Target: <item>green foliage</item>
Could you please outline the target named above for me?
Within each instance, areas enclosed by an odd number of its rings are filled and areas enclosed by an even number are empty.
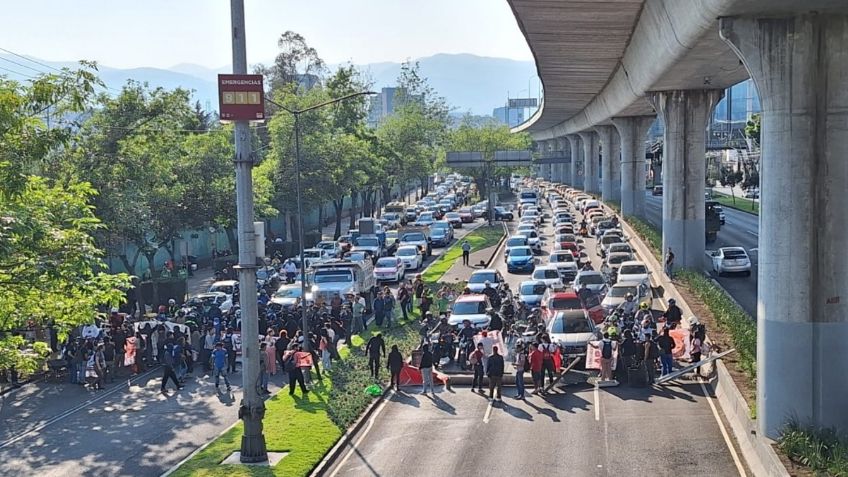
[[[735,198],[725,194],[717,192],[713,192],[713,199],[725,206],[731,208],[756,215],[759,215],[759,203],[752,199]]]
[[[824,475],[836,477],[843,477],[848,476],[848,441],[834,429],[824,429],[820,430],[802,427],[796,422],[792,421],[787,424],[782,433],[778,443],[779,448],[795,463],[808,467],[819,475]]]
[[[626,219],[627,223],[631,226],[640,238],[645,241],[651,251],[658,260],[662,260],[662,235],[657,229],[648,223],[634,216],[627,216]]]
[[[757,357],[757,329],[755,320],[730,298],[727,292],[708,278],[699,273],[688,270],[681,270],[677,275],[678,279],[686,285],[708,308],[712,314],[719,328],[730,334],[738,357],[738,362],[743,371],[755,382],[757,373],[756,361]]]
[[[439,282],[444,274],[448,272],[462,255],[462,250],[461,245],[463,241],[468,241],[471,246],[471,253],[479,250],[496,245],[504,235],[502,226],[498,225],[492,226],[483,226],[478,228],[453,245],[428,267],[422,275],[422,279],[427,283],[435,283]]]
[[[750,138],[758,145],[760,144],[761,130],[761,113],[756,113],[752,115],[751,119],[746,122],[745,130],[744,130],[746,137]]]

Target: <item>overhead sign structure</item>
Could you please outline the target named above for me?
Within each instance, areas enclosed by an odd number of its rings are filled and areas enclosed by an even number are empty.
[[[560,155],[562,156],[553,156],[543,157],[537,158],[533,163],[541,165],[546,164],[554,164],[571,163],[571,156]]]
[[[538,103],[537,98],[510,98],[508,104],[508,108],[533,108],[537,107]]]
[[[263,75],[218,74],[219,105],[220,119],[226,121],[237,121],[241,120],[256,121],[265,119]]]
[[[489,161],[485,160],[482,152],[474,151],[448,152],[446,155],[446,165],[457,168],[465,168],[502,167],[520,167],[529,166],[533,164],[530,151],[524,150],[505,150],[503,151],[495,151],[493,160]]]

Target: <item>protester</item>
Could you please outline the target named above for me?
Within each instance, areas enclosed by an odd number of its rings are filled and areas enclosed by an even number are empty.
[[[590,342],[590,346],[601,349],[601,354],[600,362],[601,368],[600,377],[601,381],[612,381],[612,361],[617,348],[618,343],[612,340],[609,333],[604,333],[600,345]]]
[[[384,317],[384,307],[385,303],[383,299],[384,295],[382,290],[378,292],[377,296],[374,300],[373,306],[374,320],[377,327],[381,327],[383,325]]]
[[[554,355],[557,350],[557,345],[552,343],[549,335],[546,333],[541,336],[542,341],[538,346],[538,347],[542,354],[542,377],[541,384],[544,385],[544,376],[547,372],[549,384],[553,384],[555,371]]]
[[[381,334],[378,332],[370,338],[366,345],[366,353],[369,358],[369,369],[372,375],[375,380],[379,379],[380,361],[381,356],[386,353],[385,343]]]
[[[469,264],[469,260],[470,256],[471,246],[467,240],[463,240],[461,247],[462,251],[462,262],[464,266],[468,266]]]
[[[215,387],[219,392],[220,379],[222,376],[228,393],[232,390],[228,380],[226,366],[227,368],[227,359],[228,353],[224,347],[224,343],[219,341],[211,354],[210,360],[212,361],[215,381]]]
[[[384,318],[386,322],[386,328],[391,328],[392,324],[393,315],[394,311],[395,299],[389,287],[385,287],[383,295],[383,308]]]
[[[482,386],[483,386],[484,366],[484,351],[482,343],[478,343],[475,351],[470,354],[469,359],[474,374],[472,382],[471,391],[474,392],[475,386],[480,393],[484,393]]]
[[[498,352],[498,347],[494,345],[492,355],[488,357],[487,374],[489,381],[489,398],[494,401],[501,401],[502,397],[501,393],[502,387],[502,382],[505,366],[503,357]]]
[[[525,351],[523,343],[519,341],[515,347],[515,354],[513,358],[513,365],[515,372],[516,399],[525,399],[525,394],[524,375],[525,369],[528,365],[528,357]]]
[[[296,344],[294,350],[287,353],[289,353],[285,358],[283,368],[288,373],[289,391],[289,395],[293,396],[295,392],[295,386],[299,384],[303,396],[307,396],[308,390],[305,384],[304,375],[302,369],[297,366],[296,358],[296,354],[303,352],[302,345]]]
[[[670,336],[668,326],[662,330],[662,334],[657,340],[657,344],[660,349],[660,358],[662,370],[661,371],[661,376],[672,373],[673,363],[673,350],[676,345],[673,338]]]
[[[175,360],[175,345],[170,342],[166,342],[163,347],[162,359],[160,363],[163,367],[163,372],[162,381],[160,389],[162,393],[166,393],[166,386],[169,380],[173,381],[173,382],[178,391],[183,388],[178,379],[174,370]]]
[[[390,372],[390,387],[393,387],[397,390],[399,390],[400,373],[403,367],[404,360],[402,354],[401,354],[397,345],[392,345],[391,350],[388,355],[387,366]]]
[[[264,341],[260,343],[259,353],[259,378],[257,384],[257,394],[261,395],[264,394],[270,394],[269,389],[268,391],[269,377],[268,365],[269,361],[267,352],[268,346]]]
[[[429,345],[425,344],[422,348],[422,354],[420,366],[420,370],[422,377],[422,394],[426,394],[428,387],[435,398],[435,392],[432,374],[433,370],[434,358],[429,348]]]
[[[669,279],[673,279],[673,269],[675,256],[673,252],[671,247],[669,247],[665,258],[665,272]]]

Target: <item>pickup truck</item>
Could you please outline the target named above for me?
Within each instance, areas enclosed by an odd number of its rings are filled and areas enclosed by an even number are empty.
[[[322,300],[327,304],[336,293],[340,296],[350,293],[355,295],[360,293],[365,296],[367,309],[370,310],[377,284],[373,272],[373,265],[369,260],[355,262],[347,260],[331,260],[313,266],[309,282],[313,284],[312,288],[313,296],[316,301]]]
[[[383,256],[383,250],[384,238],[383,240],[377,235],[359,235],[354,241],[354,245],[351,251],[362,251],[370,254],[374,261]]]

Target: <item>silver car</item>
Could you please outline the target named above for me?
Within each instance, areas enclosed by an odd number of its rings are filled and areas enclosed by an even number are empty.
[[[713,252],[712,253],[713,269],[720,277],[726,273],[742,273],[746,276],[751,276],[751,262],[744,248],[740,247],[723,247]]]
[[[585,310],[579,309],[577,310],[568,310],[560,311],[550,320],[547,330],[553,343],[559,345],[563,355],[567,357],[581,357],[586,355],[588,343],[599,338],[597,330],[594,323],[590,318]]]

